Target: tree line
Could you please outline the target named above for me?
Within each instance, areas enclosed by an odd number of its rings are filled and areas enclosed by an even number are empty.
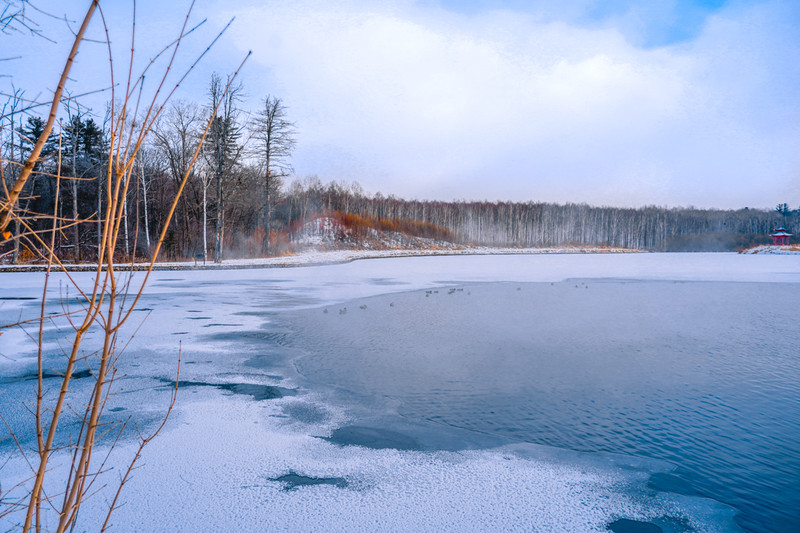
[[[210,123],[204,146],[186,184],[164,242],[166,259],[212,259],[219,262],[227,257],[254,257],[282,253],[291,246],[292,236],[302,224],[316,217],[336,214],[379,229],[421,233],[475,245],[529,247],[575,245],[609,246],[658,251],[731,251],[770,242],[768,234],[783,225],[793,234],[800,228],[800,209],[793,210],[784,202],[773,210],[753,209],[722,210],[647,206],[640,208],[599,207],[570,203],[407,200],[379,193],[369,194],[356,182],[322,182],[318,177],[288,180],[293,174],[291,159],[297,133],[280,98],[268,94],[254,114],[241,110],[242,85],[235,85],[223,95],[227,82],[215,73],[208,84],[208,104],[177,100],[169,107],[137,154],[131,183],[123,205],[123,224],[118,253],[123,259],[148,258],[153,248],[153,235],[159,234],[212,111],[211,102],[222,101]],[[92,261],[96,256],[103,224],[104,182],[109,140],[107,124],[68,102],[58,133],[50,136],[19,201],[33,231],[46,231],[56,204],[56,175],[68,178],[60,193],[57,216],[64,221],[56,239],[55,252],[62,260]],[[40,117],[14,113],[14,101],[0,128],[4,181],[11,183],[45,124]],[[0,252],[5,261],[19,262],[34,258],[32,239],[11,238]],[[18,226],[10,233],[24,234]]]
[[[573,203],[561,204],[537,202],[441,201],[406,200],[380,194],[367,195],[358,184],[323,183],[313,178],[301,183],[295,182],[287,192],[286,199],[308,213],[345,212],[382,220],[413,220],[443,228],[459,242],[481,245],[530,247],[576,245],[611,246],[657,251],[730,251],[771,242],[769,234],[782,225],[792,234],[800,228],[800,209],[792,210],[784,203],[772,210],[745,208],[734,210],[659,207],[653,206],[638,208],[598,207]]]
[[[121,259],[149,258],[154,246],[154,236],[160,233],[179,188],[184,188],[164,244],[165,256],[174,259],[197,257],[222,261],[227,255],[266,255],[277,238],[271,225],[273,198],[292,169],[290,159],[297,134],[281,98],[270,94],[259,100],[260,109],[248,114],[241,107],[243,87],[236,83],[228,88],[229,81],[214,73],[209,82],[207,103],[175,100],[156,122],[134,160],[134,168],[124,185],[128,191],[124,198],[122,236],[117,252]],[[61,222],[54,249],[59,259],[78,262],[96,260],[103,224],[109,147],[112,142],[108,115],[103,119],[92,115],[75,101],[66,99],[62,120],[48,137],[14,209],[26,215],[4,231],[0,260],[18,262],[33,259],[41,243],[31,236],[50,230],[54,216]],[[6,190],[13,184],[45,126],[43,118],[26,114],[24,94],[19,91],[8,100],[0,114],[0,178]],[[195,161],[195,153],[204,133],[206,139]],[[137,118],[130,118],[129,125],[135,130]],[[183,185],[183,176],[189,171],[190,179]],[[64,187],[56,186],[63,179]]]

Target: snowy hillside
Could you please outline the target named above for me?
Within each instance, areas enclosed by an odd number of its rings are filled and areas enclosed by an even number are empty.
[[[298,249],[337,250],[345,249],[378,250],[418,249],[425,250],[459,250],[467,247],[446,241],[414,236],[395,231],[382,231],[372,228],[346,226],[339,220],[333,217],[320,217],[305,223],[300,229],[292,234],[291,239],[292,244]]]

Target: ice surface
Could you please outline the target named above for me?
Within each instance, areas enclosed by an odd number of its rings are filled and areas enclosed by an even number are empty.
[[[154,427],[169,401],[168,380],[173,379],[180,340],[183,362],[180,380],[214,385],[181,389],[178,405],[164,432],[146,448],[142,464],[123,493],[124,504],[112,519],[116,531],[176,530],[427,531],[531,530],[536,531],[602,531],[616,518],[650,521],[666,516],[679,516],[703,531],[731,531],[730,509],[645,489],[648,473],[601,458],[579,459],[549,455],[535,448],[446,451],[381,449],[340,445],[326,441],[339,427],[363,425],[348,405],[333,403],[324,391],[299,390],[297,396],[263,399],[236,393],[237,384],[297,389],[299,378],[285,362],[293,357],[292,347],[264,349],[264,322],[284,310],[330,307],[332,312],[354,299],[419,289],[441,289],[457,283],[507,281],[560,281],[570,278],[757,281],[800,282],[800,258],[789,256],[745,256],[733,254],[639,254],[631,255],[551,255],[397,258],[293,269],[155,272],[125,334],[148,317],[121,360],[121,393],[109,405],[109,416],[129,416],[145,430]],[[23,405],[30,405],[33,384],[19,378],[32,372],[34,345],[5,331],[0,340],[1,413],[24,437],[31,418]],[[40,294],[43,275],[38,273],[1,273],[0,294],[35,298]],[[2,473],[4,492],[26,476],[26,466],[5,440],[0,446]],[[46,367],[62,369],[63,324],[47,324]],[[36,315],[36,300],[5,300],[0,308],[0,324]],[[301,477],[345,479],[347,487],[318,483],[286,492],[276,479],[293,472]],[[114,482],[136,443],[128,437],[112,455],[107,481]],[[81,512],[79,529],[90,529],[109,501],[99,494]],[[65,277],[54,275],[48,297],[54,302],[64,298]],[[9,529],[20,516],[0,518],[2,529]],[[75,273],[78,283],[90,284],[92,273]],[[77,399],[82,387],[91,385],[91,378],[75,381]],[[64,455],[55,458],[56,474],[63,471]],[[28,450],[33,445],[29,435],[21,441]],[[98,338],[93,332],[87,339],[87,347]],[[134,286],[142,276],[134,273]]]
[[[800,410],[795,409],[800,387],[800,365],[795,344],[800,328],[795,319],[795,303],[800,297],[800,283],[570,280],[546,283],[487,283],[380,296],[346,303],[354,311],[341,315],[313,309],[284,315],[295,331],[290,345],[306,354],[294,363],[311,382],[331,385],[372,405],[372,410],[398,411],[406,419],[468,429],[475,433],[587,451],[603,450],[659,458],[681,466],[673,475],[659,480],[659,488],[684,483],[686,490],[737,505],[744,524],[761,524],[761,530],[784,530],[800,518],[794,489],[800,482]],[[423,443],[430,442],[433,432],[428,428],[414,432]]]
[[[115,512],[113,523],[118,531],[277,530],[308,531],[578,531],[582,532],[605,531],[605,525],[619,515],[645,521],[680,512],[677,501],[647,495],[644,490],[630,491],[631,485],[643,485],[645,475],[597,464],[574,466],[567,461],[543,461],[521,455],[513,448],[484,451],[442,452],[417,452],[337,446],[288,428],[275,427],[270,417],[278,412],[278,403],[266,406],[234,398],[229,402],[203,401],[184,409],[170,431],[156,439],[145,453],[143,464],[124,494],[126,504]],[[292,472],[305,477],[345,479],[346,487],[327,484],[309,485],[287,492],[277,479]],[[102,512],[105,503],[100,499],[90,500],[82,514],[84,520]],[[10,479],[21,470],[18,462],[5,467]],[[701,525],[704,531],[725,531],[712,525],[716,516]],[[117,450],[117,457],[131,453],[128,448]]]

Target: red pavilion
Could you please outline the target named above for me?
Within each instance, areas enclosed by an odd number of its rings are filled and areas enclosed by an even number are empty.
[[[770,235],[773,240],[773,245],[789,245],[789,238],[792,234],[787,232],[784,227],[781,227],[776,230],[776,232]]]

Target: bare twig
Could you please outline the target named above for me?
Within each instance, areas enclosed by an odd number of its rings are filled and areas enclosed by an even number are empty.
[[[189,73],[229,27],[229,22],[167,91],[167,81],[184,38],[198,27],[189,25],[190,8],[177,37],[157,55],[169,54],[168,61],[153,90],[152,100],[145,93],[145,74],[155,62],[154,57],[139,76],[135,76],[133,70],[136,40],[135,26],[137,14],[134,2],[130,55],[124,91],[116,98],[115,64],[111,52],[111,35],[102,9],[97,0],[93,0],[73,43],[50,107],[50,114],[46,123],[31,121],[35,139],[26,140],[34,145],[29,153],[20,148],[21,167],[11,166],[13,177],[0,203],[0,234],[13,220],[16,242],[26,243],[46,264],[42,296],[37,323],[37,388],[34,414],[38,463],[30,465],[34,476],[30,479],[23,531],[41,530],[52,508],[58,515],[57,532],[76,528],[76,521],[83,502],[105,488],[106,464],[130,423],[111,423],[106,420],[105,407],[116,393],[120,357],[141,326],[141,322],[126,343],[119,335],[140,299],[166,237],[167,232],[213,119],[209,119],[179,186],[167,203],[168,208],[141,284],[133,288],[131,275],[118,276],[115,256],[123,227],[127,235],[128,199],[133,171],[146,138],[171,97]],[[35,168],[50,135],[69,71],[95,8],[100,15],[108,51],[111,98],[110,114],[107,123],[107,157],[101,161],[105,171],[98,178],[88,178],[78,171],[73,149],[71,176],[63,176],[61,168],[61,134],[59,138],[58,170],[52,175]],[[72,246],[77,251],[81,245],[76,228],[89,222],[98,224],[97,264],[91,286],[82,286],[68,271],[58,254],[59,238],[68,230],[76,238]],[[45,388],[45,320],[55,325],[68,323],[72,329],[69,345],[63,347],[65,363],[57,393],[48,398]],[[101,529],[107,528],[124,486],[133,472],[145,446],[161,432],[176,403],[178,381],[176,377],[175,391],[161,424],[148,437],[136,428],[140,438],[139,446],[117,488]],[[48,179],[55,179],[55,200],[51,213],[36,213],[29,200],[19,208],[17,202],[38,192],[33,185],[26,187],[28,180],[37,177]],[[90,179],[98,179],[98,208],[90,217],[79,215],[74,205],[78,183]],[[77,295],[61,294],[62,313],[49,316],[47,300],[54,270],[62,272]],[[49,478],[51,458],[58,451],[69,450],[68,469],[62,476],[57,494],[45,493],[45,479]],[[88,398],[77,403],[70,399],[76,370],[83,366],[88,369],[94,381],[86,391]],[[73,211],[70,217],[62,216],[61,186],[63,179],[72,184]],[[62,444],[60,425],[65,416],[76,416],[80,428]],[[84,342],[90,330],[99,329],[101,346],[84,349]],[[250,54],[248,54],[228,82],[226,94]],[[101,453],[97,443],[113,440]],[[21,319],[16,325],[23,328],[30,321]],[[176,376],[180,375],[180,348]],[[37,102],[26,102],[28,109]]]

